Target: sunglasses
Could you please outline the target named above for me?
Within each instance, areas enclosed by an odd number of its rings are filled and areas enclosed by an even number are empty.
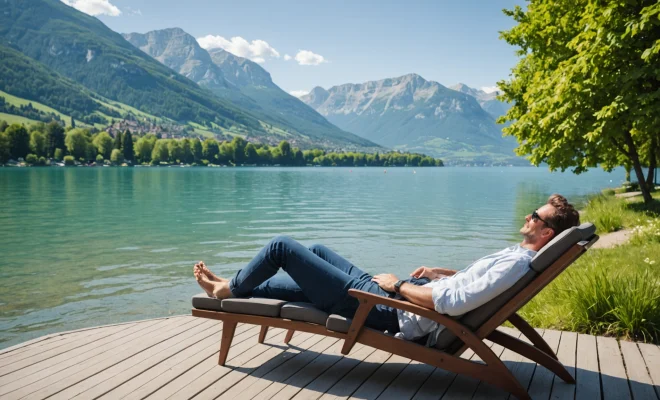
[[[541,218],[535,209],[531,215],[531,217],[535,222],[539,220],[541,221],[547,226],[552,229],[554,229],[551,224]]]

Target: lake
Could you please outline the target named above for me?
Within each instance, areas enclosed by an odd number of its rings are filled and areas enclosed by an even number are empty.
[[[273,235],[286,234],[307,244],[324,243],[370,273],[389,272],[405,277],[419,265],[463,268],[475,259],[520,241],[518,231],[526,214],[543,204],[551,193],[561,193],[574,203],[583,204],[586,195],[620,184],[625,177],[622,168],[610,174],[596,169],[582,175],[551,173],[543,168],[481,168],[449,167],[441,168],[8,168],[0,168],[0,225],[2,229],[0,253],[0,349],[52,332],[153,317],[190,313],[190,296],[201,292],[192,275],[193,263],[203,259],[215,273],[228,277],[241,268]]]

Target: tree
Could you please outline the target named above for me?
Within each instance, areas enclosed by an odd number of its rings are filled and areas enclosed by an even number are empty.
[[[134,145],[132,136],[131,131],[127,129],[122,139],[123,155],[125,161],[130,161],[130,162],[134,161],[135,156],[134,151]]]
[[[237,136],[232,139],[231,144],[233,148],[233,157],[234,164],[238,165],[245,162],[245,148],[247,144],[247,141],[241,137]]]
[[[193,160],[196,164],[201,162],[203,156],[203,152],[202,143],[199,139],[193,139],[192,144],[192,152]]]
[[[41,157],[46,155],[47,150],[47,146],[46,135],[41,131],[35,130],[30,135],[30,149],[37,157]]]
[[[248,163],[253,164],[258,162],[258,156],[257,151],[255,147],[252,143],[248,143],[245,148],[245,161]]]
[[[151,158],[155,142],[156,142],[155,137],[153,140],[146,136],[141,138],[136,142],[135,147],[135,155],[140,163],[147,163],[151,161]]]
[[[65,146],[64,139],[65,137],[64,132],[64,128],[58,123],[53,121],[46,125],[45,129],[47,145],[47,157],[53,157],[55,149],[59,148],[64,150]]]
[[[122,135],[121,131],[119,131],[115,133],[114,141],[113,145],[113,149],[117,149],[121,150],[122,148]]]
[[[11,157],[10,147],[8,138],[4,131],[0,132],[0,164],[5,164]]]
[[[7,138],[8,138],[10,154],[12,158],[25,158],[30,150],[30,137],[26,129],[23,125],[17,124],[12,124],[4,132]]]
[[[660,31],[658,24],[660,5],[656,0],[619,1],[605,0],[600,2],[559,0],[534,0],[529,3],[526,11],[519,7],[504,12],[519,24],[500,35],[506,42],[519,48],[520,61],[513,70],[511,81],[497,82],[503,93],[501,99],[515,103],[498,122],[512,122],[502,130],[507,135],[515,136],[520,144],[516,151],[520,155],[526,155],[533,164],[547,163],[551,170],[573,168],[573,172],[580,173],[599,164],[606,170],[622,165],[631,165],[637,177],[646,203],[653,201],[647,183],[651,179],[659,151],[658,131],[660,127],[660,75],[657,66],[660,61]],[[649,176],[644,180],[643,165],[649,166]]]
[[[207,160],[211,163],[215,163],[216,157],[219,153],[219,148],[217,140],[212,138],[208,138],[203,142],[202,147],[203,158]]]
[[[57,148],[54,150],[53,157],[53,158],[59,161],[61,161],[62,160],[64,156],[64,152],[62,148]]]
[[[153,149],[151,157],[151,164],[160,164],[161,162],[165,162],[169,160],[168,140],[164,139],[159,139],[161,140],[156,140]]]
[[[193,162],[193,158],[191,144],[190,140],[187,138],[181,139],[182,157],[181,161],[187,164],[189,164]]]
[[[75,128],[76,128],[76,126],[75,121],[73,116],[72,116],[70,121],[70,125],[72,129]]]
[[[123,153],[120,149],[119,149],[112,149],[110,160],[113,164],[118,165],[124,162]]]
[[[175,163],[182,161],[184,157],[184,153],[183,148],[181,144],[178,140],[170,140],[168,144],[168,148],[169,160],[170,162]]]
[[[113,140],[111,136],[106,132],[101,132],[95,136],[92,142],[97,149],[97,153],[103,156],[103,159],[110,159],[113,148]]]
[[[0,133],[4,132],[9,125],[6,120],[0,120]]]
[[[86,158],[87,154],[87,149],[89,141],[89,137],[87,131],[81,128],[76,128],[67,132],[65,139],[65,144],[68,151],[70,155],[71,155],[77,160],[81,158]]]
[[[287,141],[281,141],[278,146],[280,150],[281,155],[280,158],[279,163],[285,165],[290,165],[292,162],[291,146],[290,145]]]

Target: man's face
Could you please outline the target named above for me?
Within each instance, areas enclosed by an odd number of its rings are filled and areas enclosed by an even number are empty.
[[[546,229],[550,229],[547,224],[541,220],[547,221],[551,218],[554,212],[554,206],[546,204],[537,210],[537,214],[539,215],[540,219],[534,220],[531,213],[525,217],[525,222],[521,229],[520,228],[520,233],[529,241],[533,242],[540,238],[543,230]]]

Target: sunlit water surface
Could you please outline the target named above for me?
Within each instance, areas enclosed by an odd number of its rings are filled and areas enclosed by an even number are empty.
[[[586,195],[620,183],[625,176],[622,170],[610,174],[596,169],[580,176],[527,168],[318,168],[12,168],[0,168],[0,225],[3,229],[0,244],[0,348],[58,331],[146,318],[190,313],[190,297],[200,291],[192,276],[192,264],[202,259],[218,274],[229,277],[239,269],[272,237],[283,233],[307,244],[324,243],[370,273],[391,272],[403,277],[419,265],[463,268],[475,259],[519,241],[518,231],[525,215],[544,203],[551,193],[557,192],[580,204]]]

